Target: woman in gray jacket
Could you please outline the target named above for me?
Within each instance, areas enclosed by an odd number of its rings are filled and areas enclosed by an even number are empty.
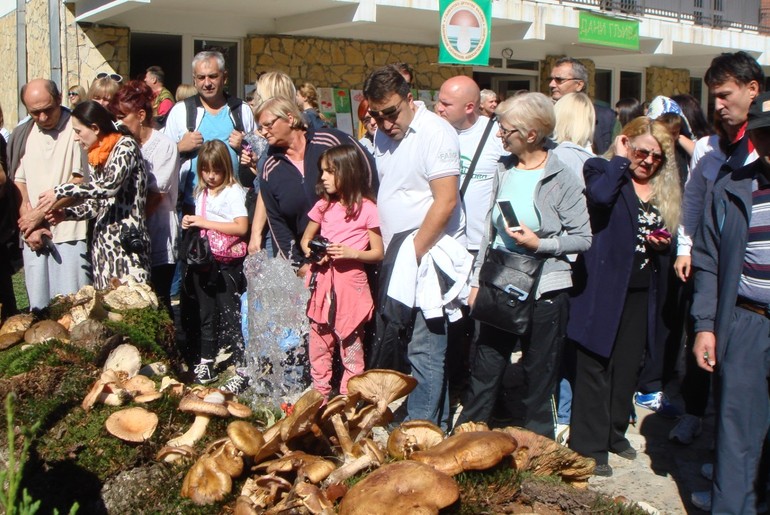
[[[560,357],[565,338],[568,309],[568,290],[572,285],[570,264],[566,255],[587,251],[591,243],[591,232],[582,181],[551,152],[545,149],[548,136],[554,131],[555,117],[551,99],[540,93],[527,93],[502,102],[496,111],[499,121],[498,136],[511,156],[501,162],[494,180],[494,194],[487,216],[487,228],[480,247],[533,255],[545,260],[536,292],[529,329],[523,336],[517,336],[482,322],[472,369],[469,387],[458,424],[466,421],[489,422],[505,368],[519,337],[523,354],[521,363],[525,378],[526,392],[521,400],[524,408],[523,419],[514,422],[540,434],[554,439],[555,413],[553,400],[558,386]],[[497,206],[497,200],[509,200],[519,221],[518,227],[513,231],[504,220]],[[475,266],[469,303],[473,304],[478,290],[478,279],[483,260],[479,260]]]

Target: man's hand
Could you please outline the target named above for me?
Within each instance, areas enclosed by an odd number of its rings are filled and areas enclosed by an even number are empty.
[[[50,230],[46,228],[41,228],[31,232],[24,240],[31,250],[38,251],[47,246],[43,237],[52,238],[52,234]]]
[[[239,131],[233,130],[229,137],[228,142],[230,146],[236,153],[240,153],[242,144],[244,137],[244,133]]]
[[[203,137],[201,133],[197,131],[189,131],[184,134],[180,140],[177,145],[178,151],[181,153],[193,151],[198,149],[204,142]]]
[[[674,269],[677,277],[683,282],[687,282],[691,275],[691,257],[686,255],[678,255],[674,264]]]
[[[30,209],[19,218],[18,225],[24,237],[28,237],[34,230],[38,229],[44,220],[45,216],[45,211],[34,209]]]
[[[692,351],[695,356],[696,361],[699,367],[709,372],[713,372],[716,365],[716,340],[714,332],[698,332],[696,335]]]

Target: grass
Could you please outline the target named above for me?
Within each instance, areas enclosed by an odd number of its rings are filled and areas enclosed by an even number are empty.
[[[12,276],[13,286],[17,304],[18,311],[25,311],[29,309],[29,301],[26,290],[23,269]]]

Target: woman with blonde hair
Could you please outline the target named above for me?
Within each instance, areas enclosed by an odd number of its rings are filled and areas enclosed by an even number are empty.
[[[563,95],[554,106],[556,121],[553,138],[557,145],[553,152],[583,181],[583,166],[586,160],[594,156],[592,149],[593,136],[596,123],[595,109],[587,94],[580,92],[574,92]]]
[[[297,88],[296,99],[299,106],[302,110],[302,115],[305,122],[308,127],[314,130],[322,128],[328,127],[326,120],[320,112],[317,91],[314,85],[307,81]]]
[[[92,83],[87,94],[87,99],[95,101],[104,107],[107,108],[112,98],[117,92],[121,84],[113,77],[120,77],[116,74],[110,75],[100,73]]]
[[[664,124],[639,116],[627,124],[604,158],[588,159],[584,168],[586,191],[594,241],[590,250],[578,258],[574,268],[575,281],[567,334],[576,344],[577,357],[570,439],[571,449],[596,460],[595,475],[610,476],[613,470],[608,463],[608,453],[612,452],[626,459],[635,459],[636,451],[625,437],[641,363],[646,349],[653,348],[660,317],[658,306],[666,291],[660,287],[667,278],[671,238],[679,225],[681,195],[672,138]]]
[[[174,96],[177,103],[182,102],[187,98],[191,97],[197,94],[197,91],[194,85],[185,83],[181,83],[177,88]]]
[[[81,102],[86,100],[86,91],[82,86],[78,85],[72,85],[68,90],[68,99],[71,110]]]
[[[286,74],[280,71],[269,71],[261,74],[255,84],[255,103],[258,108],[260,103],[274,97],[281,97],[291,99],[295,99],[297,94],[295,86],[291,78]]]
[[[556,124],[552,100],[541,93],[527,93],[505,100],[496,109],[499,125],[497,136],[510,156],[503,157],[493,180],[493,190],[480,247],[479,258],[474,266],[469,303],[473,306],[477,298],[484,298],[494,280],[485,276],[486,270],[500,269],[501,265],[522,274],[524,267],[516,268],[514,263],[529,258],[543,261],[539,278],[531,291],[519,291],[524,297],[535,299],[526,315],[527,323],[511,327],[486,319],[477,311],[471,312],[481,323],[468,389],[457,425],[467,421],[488,422],[501,387],[504,370],[517,343],[521,344],[523,354],[520,362],[527,390],[523,393],[521,419],[513,422],[553,440],[555,423],[553,404],[559,380],[559,368],[569,309],[568,291],[573,284],[567,254],[587,251],[591,243],[591,233],[582,182],[546,146]],[[512,208],[516,221],[500,210],[507,204]],[[517,296],[505,297],[501,304],[512,302]],[[510,295],[513,284],[505,292]]]

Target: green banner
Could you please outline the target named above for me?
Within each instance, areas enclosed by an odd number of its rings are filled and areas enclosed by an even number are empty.
[[[440,0],[439,18],[440,22],[439,64],[488,65],[491,36],[491,0]]]
[[[629,50],[639,50],[639,21],[635,20],[620,19],[583,11],[579,12],[579,29],[578,42]]]

